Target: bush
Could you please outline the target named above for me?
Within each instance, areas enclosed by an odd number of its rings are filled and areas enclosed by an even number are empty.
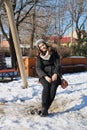
[[[81,56],[87,57],[87,44],[83,44],[85,45],[81,45],[79,50],[78,51],[78,47],[79,46],[75,45],[71,47],[72,53],[72,55]],[[78,53],[79,52],[81,53]]]
[[[59,46],[56,44],[52,44],[51,46],[58,51],[58,52],[62,58],[69,57],[71,55],[71,51],[69,47],[63,46]]]
[[[61,46],[59,46],[57,50],[58,50],[59,53],[62,58],[69,57],[71,53],[71,51],[69,47]]]
[[[81,48],[81,52],[82,56],[83,56],[87,57],[87,44],[83,45]]]

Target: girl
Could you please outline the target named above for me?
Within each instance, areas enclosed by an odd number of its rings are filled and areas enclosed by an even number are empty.
[[[44,40],[43,39],[39,39],[36,43],[36,45],[38,49],[38,55],[36,61],[36,70],[39,77],[39,80],[43,87],[42,96],[42,109],[40,115],[43,116],[47,116],[48,114],[48,110],[52,103],[55,97],[57,88],[59,84],[60,86],[61,82],[61,76],[62,78],[61,72],[61,68],[60,57],[57,51],[56,51],[49,47],[48,46]],[[64,85],[64,82],[63,83]]]

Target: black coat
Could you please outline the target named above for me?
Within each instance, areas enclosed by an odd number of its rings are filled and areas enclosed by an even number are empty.
[[[51,56],[49,60],[45,60],[40,57],[37,57],[36,62],[36,70],[39,77],[40,78],[41,78],[48,75],[48,76],[52,77],[51,76],[55,73],[61,77],[61,68],[60,57],[56,51],[52,50]]]

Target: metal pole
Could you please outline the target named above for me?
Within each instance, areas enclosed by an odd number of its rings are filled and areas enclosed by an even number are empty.
[[[14,45],[16,53],[18,63],[20,71],[21,76],[22,78],[23,84],[23,88],[27,88],[28,86],[27,79],[26,81],[27,78],[25,72],[23,61],[21,52],[20,47],[19,40],[16,27],[14,19],[14,15],[10,0],[4,0],[5,7],[7,12],[9,23],[11,30],[12,35],[14,43]]]

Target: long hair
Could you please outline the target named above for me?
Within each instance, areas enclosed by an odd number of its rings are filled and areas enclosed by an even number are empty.
[[[51,46],[48,46],[46,43],[47,49],[49,52],[50,55],[52,52],[53,51],[57,52],[57,50]],[[36,50],[36,57],[39,57],[41,53],[42,54],[44,55],[42,51],[38,48]]]
[[[36,56],[39,57],[40,55],[40,54],[44,55],[43,51],[41,51],[39,47],[38,47],[36,51]],[[48,51],[49,46],[46,44],[45,44],[47,48]]]

